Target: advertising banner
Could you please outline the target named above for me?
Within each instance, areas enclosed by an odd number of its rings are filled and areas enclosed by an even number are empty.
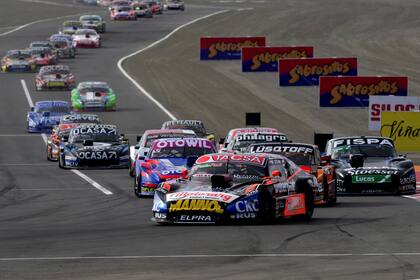
[[[289,47],[242,47],[242,72],[274,72],[278,71],[278,60],[286,58],[298,58],[313,57],[314,49],[312,46],[293,46]]]
[[[338,76],[336,77],[320,77],[320,97],[319,99],[321,107],[369,107],[369,99],[373,96],[385,95],[400,96],[407,96],[408,81],[408,77],[396,77],[362,76]]]
[[[381,112],[390,111],[394,112],[397,111],[420,111],[420,97],[408,96],[371,96],[369,99],[369,130],[374,131],[380,131],[381,123]]]
[[[241,47],[252,47],[265,46],[266,42],[265,37],[200,37],[200,60],[224,60],[241,59]]]
[[[341,75],[346,76],[357,76],[357,58],[353,57],[333,58],[307,58],[285,59],[279,60],[279,82],[280,86],[314,86],[319,85],[319,76],[337,76]]]
[[[398,152],[420,152],[420,112],[394,112],[384,111],[381,115],[381,128],[380,130],[381,136],[388,137],[393,139]]]

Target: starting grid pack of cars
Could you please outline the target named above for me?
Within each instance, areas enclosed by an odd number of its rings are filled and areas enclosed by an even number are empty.
[[[2,60],[1,69],[6,72],[39,70],[35,78],[36,90],[60,89],[71,90],[71,103],[64,101],[38,101],[27,115],[27,131],[31,133],[49,133],[45,157],[51,161],[58,161],[58,168],[126,168],[133,181],[132,185],[133,195],[140,197],[153,197],[152,219],[158,223],[270,223],[280,219],[307,220],[311,218],[317,205],[334,206],[338,193],[375,194],[380,193],[407,194],[416,192],[416,179],[413,161],[397,155],[393,141],[389,138],[369,136],[355,136],[329,139],[323,155],[315,144],[291,142],[285,133],[275,128],[259,127],[232,128],[226,136],[216,143],[215,135],[207,130],[201,120],[173,120],[163,123],[160,128],[147,130],[137,137],[135,145],[130,145],[128,140],[115,125],[101,123],[99,115],[77,111],[116,110],[116,95],[106,82],[86,81],[75,85],[75,78],[67,65],[56,64],[63,58],[74,58],[81,47],[101,47],[100,33],[106,32],[106,25],[100,16],[84,15],[77,21],[68,21],[62,24],[61,33],[52,35],[49,41],[33,42],[27,50],[10,50]],[[130,1],[98,1],[97,5],[109,5],[110,19],[115,20],[125,20],[161,13],[164,8],[159,1],[134,2]],[[185,9],[184,4],[179,0],[168,1],[166,8]],[[224,48],[219,45],[211,48]]]

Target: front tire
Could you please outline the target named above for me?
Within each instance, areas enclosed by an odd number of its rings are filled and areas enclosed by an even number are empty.
[[[58,166],[59,164],[59,168],[64,169],[65,167],[64,159],[62,154],[61,153],[59,154],[59,158],[58,162],[59,160]]]
[[[139,181],[141,180],[141,176],[140,179],[138,176],[134,176],[134,192],[136,196],[140,198],[142,197],[141,188],[139,186]]]

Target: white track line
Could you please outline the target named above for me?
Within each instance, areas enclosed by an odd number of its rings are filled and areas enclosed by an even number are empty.
[[[77,170],[72,169],[71,171],[75,174],[80,177],[86,181],[91,185],[102,192],[106,195],[112,195],[113,193],[107,189],[102,186],[98,183],[89,177],[85,174]],[[29,105],[33,108],[34,104],[31,97],[25,81],[26,80],[21,80],[22,87],[24,91]],[[47,142],[47,138],[46,134],[42,133],[41,136],[46,146]]]
[[[82,14],[74,14],[72,15],[63,16],[57,17],[44,19],[38,20],[24,24],[14,28],[11,30],[1,33],[0,32],[0,37],[5,36],[20,30],[32,25],[39,23],[47,22],[50,21],[57,20],[65,18],[77,16]]]
[[[335,258],[344,257],[396,257],[394,256],[405,257],[420,256],[420,252],[404,253],[406,252],[399,252],[395,253],[325,253],[306,253],[262,254],[218,254],[212,255],[208,254],[192,255],[154,255],[110,256],[91,256],[93,257],[85,256],[73,256],[51,257],[18,257],[0,258],[0,262],[15,261],[32,261],[71,260],[92,260],[109,259],[113,260],[118,259],[154,259],[177,258],[189,259],[208,258],[245,258],[243,257],[252,258],[288,258],[292,257],[297,258],[310,258],[331,257]]]
[[[133,78],[123,69],[122,65],[125,60],[145,51],[155,46],[168,39],[178,31],[192,24],[207,18],[223,13],[230,11],[228,10],[223,10],[201,17],[197,18],[193,20],[181,25],[162,38],[143,48],[135,52],[123,57],[119,60],[117,64],[118,68],[126,78],[130,80],[138,89],[145,96],[159,107],[170,119],[174,120],[178,119],[167,109],[148,92]]]

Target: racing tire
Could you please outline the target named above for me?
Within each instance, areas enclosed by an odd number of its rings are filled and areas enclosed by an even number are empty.
[[[135,177],[135,171],[133,167],[132,166],[131,160],[130,158],[129,165],[129,173],[130,177]]]
[[[59,168],[64,169],[65,169],[63,156],[60,152],[59,156],[58,161]]]
[[[333,197],[328,199],[328,201],[327,205],[330,206],[335,205],[337,201],[337,190],[336,181],[334,178],[333,187]]]
[[[307,182],[307,178],[303,180],[299,180],[296,182],[297,192],[298,193],[304,193],[305,195],[305,214],[300,215],[293,217],[295,220],[302,221],[307,221],[311,219],[313,215],[314,211],[314,194],[311,185]]]
[[[141,188],[140,190],[138,186],[138,182],[140,179],[136,176],[134,176],[134,192],[136,196],[140,198],[142,197],[141,190]]]
[[[275,220],[275,201],[273,196],[270,191],[266,188],[263,188],[259,193],[259,197],[258,201],[259,205],[258,218],[258,222],[264,224],[270,224],[274,222]]]
[[[52,161],[51,154],[48,149],[48,145],[46,151],[47,149],[47,159],[48,161]]]

